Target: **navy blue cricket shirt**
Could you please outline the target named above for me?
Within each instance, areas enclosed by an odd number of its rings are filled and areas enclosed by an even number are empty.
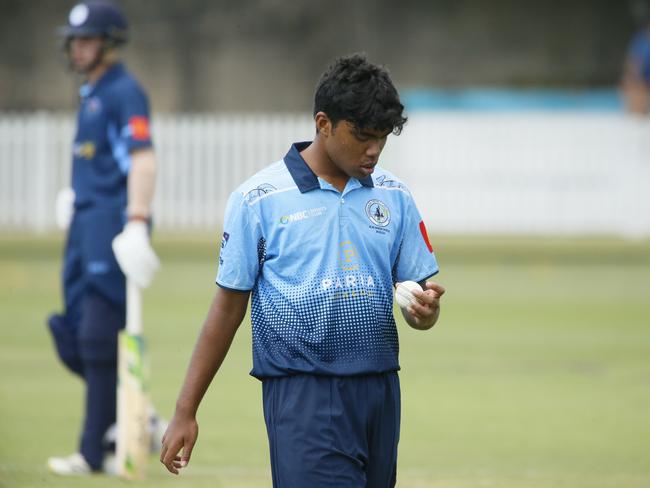
[[[72,187],[75,192],[75,208],[81,208],[89,206],[116,207],[127,207],[127,177],[130,167],[130,153],[134,150],[151,146],[148,99],[138,83],[127,71],[120,62],[111,66],[94,85],[86,84],[80,88],[81,101],[78,113],[77,130],[73,147]]]

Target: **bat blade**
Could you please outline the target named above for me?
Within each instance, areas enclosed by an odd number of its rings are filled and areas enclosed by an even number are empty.
[[[148,385],[149,371],[146,344],[142,333],[140,290],[130,281],[127,285],[127,319],[126,330],[121,331],[118,338],[118,371],[116,460],[117,474],[123,478],[136,480],[145,478],[150,445],[150,434],[148,426],[149,404]]]
[[[146,465],[149,457],[150,437],[148,426],[149,399],[147,385],[148,370],[147,366],[146,345],[143,337],[139,335],[133,335],[124,330],[119,336],[118,362],[117,424],[118,428],[116,448],[116,460],[118,475],[127,479],[143,479],[146,475]]]

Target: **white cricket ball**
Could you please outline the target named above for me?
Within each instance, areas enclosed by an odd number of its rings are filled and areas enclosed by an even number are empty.
[[[401,308],[405,308],[409,306],[409,304],[416,300],[416,299],[412,293],[413,290],[417,290],[422,291],[422,287],[417,283],[413,281],[405,281],[398,284],[395,291],[395,298],[398,304]]]

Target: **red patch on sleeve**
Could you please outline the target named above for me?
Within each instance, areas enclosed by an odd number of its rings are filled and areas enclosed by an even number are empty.
[[[420,221],[419,226],[420,231],[424,241],[429,251],[429,252],[433,252],[433,249],[430,243],[429,239],[425,225],[423,221]]]
[[[134,116],[129,119],[129,125],[132,138],[139,141],[148,140],[150,136],[149,122],[147,117],[141,116]]]

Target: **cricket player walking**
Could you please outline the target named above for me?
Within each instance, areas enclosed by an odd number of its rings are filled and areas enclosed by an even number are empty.
[[[314,107],[315,141],[294,143],[284,158],[253,176],[231,195],[227,207],[216,282],[219,286],[199,337],[163,444],[160,460],[175,475],[189,462],[198,433],[196,414],[201,399],[225,357],[252,295],[253,375],[262,381],[264,415],[269,439],[273,484],[275,488],[360,487],[382,488],[395,486],[400,420],[398,337],[393,311],[393,286],[407,280],[418,282],[422,288],[412,292],[416,300],[402,310],[407,322],[416,329],[429,329],[437,322],[444,287],[427,279],[439,270],[419,212],[404,182],[376,165],[390,133],[399,134],[406,120],[398,94],[386,70],[367,61],[361,54],[338,59],[321,77],[316,90]]]
[[[77,128],[73,147],[72,190],[59,200],[59,222],[68,229],[63,268],[64,313],[51,315],[48,322],[59,357],[70,371],[82,378],[86,386],[84,415],[78,452],[66,457],[55,457],[48,460],[49,470],[60,475],[86,475],[104,469],[103,439],[106,431],[116,420],[117,337],[125,322],[125,274],[139,289],[148,286],[158,265],[158,260],[150,244],[148,230],[154,186],[155,162],[149,126],[149,105],[144,91],[119,60],[118,48],[128,40],[128,25],[123,13],[112,3],[90,0],[71,8],[67,25],[61,29],[71,69],[83,76],[86,82],[81,86]]]

